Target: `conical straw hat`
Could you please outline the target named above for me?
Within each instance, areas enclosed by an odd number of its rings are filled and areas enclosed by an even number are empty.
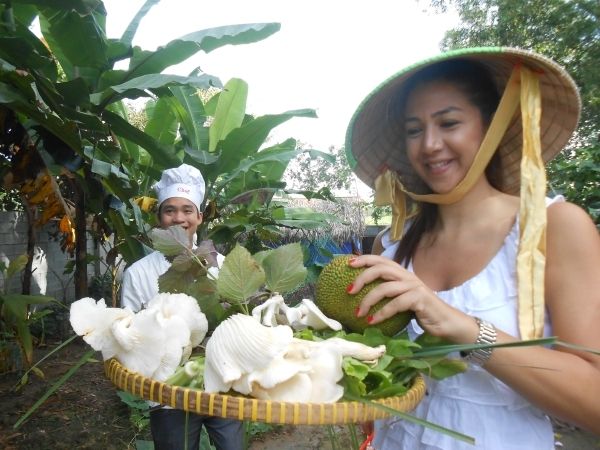
[[[410,66],[390,77],[373,90],[362,102],[353,116],[347,129],[345,149],[349,163],[359,178],[369,186],[374,187],[375,178],[387,169],[397,172],[405,185],[410,186],[415,176],[404,151],[402,132],[403,126],[394,110],[395,103],[404,94],[403,90],[408,80],[419,71],[438,62],[455,59],[477,60],[489,69],[501,95],[515,65],[523,64],[539,75],[542,101],[541,133],[542,155],[545,164],[564,148],[576,128],[580,116],[581,103],[576,84],[563,68],[548,58],[532,52],[514,48],[492,47],[461,49],[448,52],[425,60]],[[501,155],[502,166],[501,170],[502,190],[513,195],[519,193],[522,134],[521,115],[517,113],[511,122],[498,148]]]

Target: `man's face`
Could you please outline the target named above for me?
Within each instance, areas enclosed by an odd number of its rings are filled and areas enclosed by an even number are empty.
[[[174,225],[180,225],[186,230],[190,238],[190,243],[193,241],[197,228],[202,222],[203,216],[197,209],[193,202],[187,199],[179,197],[172,197],[162,202],[159,211],[159,219],[161,228],[165,229]]]

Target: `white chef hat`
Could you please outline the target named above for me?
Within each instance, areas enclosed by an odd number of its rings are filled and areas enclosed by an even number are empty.
[[[178,197],[185,198],[193,202],[200,212],[200,206],[204,198],[205,190],[205,182],[200,171],[198,169],[187,164],[183,164],[178,167],[165,170],[162,174],[160,181],[154,184],[153,189],[157,192],[159,206],[166,200],[173,197]]]

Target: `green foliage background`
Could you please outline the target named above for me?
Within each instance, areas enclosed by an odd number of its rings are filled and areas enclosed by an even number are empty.
[[[447,32],[441,44],[443,50],[465,47],[484,46],[511,46],[533,50],[549,57],[565,67],[579,86],[582,103],[582,113],[578,130],[568,147],[548,165],[548,185],[551,192],[564,194],[567,199],[587,209],[596,224],[600,227],[600,137],[600,71],[598,67],[600,60],[600,3],[596,0],[430,0],[429,5],[434,11],[444,11],[451,7],[456,8],[461,22],[458,27]]]

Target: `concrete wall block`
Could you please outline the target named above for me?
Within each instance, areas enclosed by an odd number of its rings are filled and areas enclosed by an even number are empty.
[[[51,296],[63,301],[74,301],[74,289],[73,274],[63,274],[65,264],[70,258],[60,249],[60,243],[52,238],[51,234],[56,233],[56,224],[50,222],[36,233],[36,246],[34,250],[34,256],[31,289],[31,294],[43,294]],[[27,218],[23,213],[15,212],[0,212],[0,260],[4,261],[11,260],[18,256],[27,253]],[[17,276],[12,280],[10,288],[11,292],[21,292],[21,277]],[[94,275],[93,266],[89,265],[88,274],[90,278]],[[92,253],[94,243],[88,240],[88,249]],[[0,276],[0,289],[4,289],[4,280]]]

